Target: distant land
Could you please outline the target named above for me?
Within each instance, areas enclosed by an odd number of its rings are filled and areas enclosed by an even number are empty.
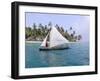
[[[65,30],[64,27],[62,27],[57,24],[55,26],[51,24],[53,23],[51,22],[47,23],[49,24],[44,25],[41,23],[37,24],[35,23],[34,22],[32,27],[25,27],[25,40],[28,41],[43,41],[46,36],[50,30],[51,30],[52,26],[56,27],[59,32],[68,40],[71,42],[76,42],[81,40],[82,38],[83,37],[79,34],[80,35],[77,34],[76,36],[76,31],[78,30],[73,30],[73,27],[69,27],[69,30]]]

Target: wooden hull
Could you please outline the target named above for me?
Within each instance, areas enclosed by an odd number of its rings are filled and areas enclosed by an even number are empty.
[[[69,49],[69,47],[67,46],[59,46],[57,47],[51,47],[53,48],[45,47],[40,47],[39,49],[40,51],[44,51],[55,50],[60,50]]]

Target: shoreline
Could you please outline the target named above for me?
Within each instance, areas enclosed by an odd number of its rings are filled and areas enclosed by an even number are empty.
[[[44,41],[25,41],[25,43],[42,43]],[[82,43],[80,42],[67,42],[70,43],[74,43],[72,44],[77,43]]]
[[[42,43],[42,41],[25,41],[25,43]]]
[[[25,41],[25,43],[42,43],[44,41]],[[67,42],[70,43],[82,43],[80,42]]]

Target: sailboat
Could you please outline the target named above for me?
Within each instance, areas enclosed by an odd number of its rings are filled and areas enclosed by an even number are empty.
[[[67,49],[70,47],[68,45],[69,41],[64,37],[62,35],[56,28],[57,27],[52,27],[50,31],[45,38],[42,43],[39,49],[42,50],[56,50]]]

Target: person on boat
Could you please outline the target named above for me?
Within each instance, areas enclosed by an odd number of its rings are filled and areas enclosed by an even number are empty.
[[[46,47],[48,47],[48,42],[46,40]]]

